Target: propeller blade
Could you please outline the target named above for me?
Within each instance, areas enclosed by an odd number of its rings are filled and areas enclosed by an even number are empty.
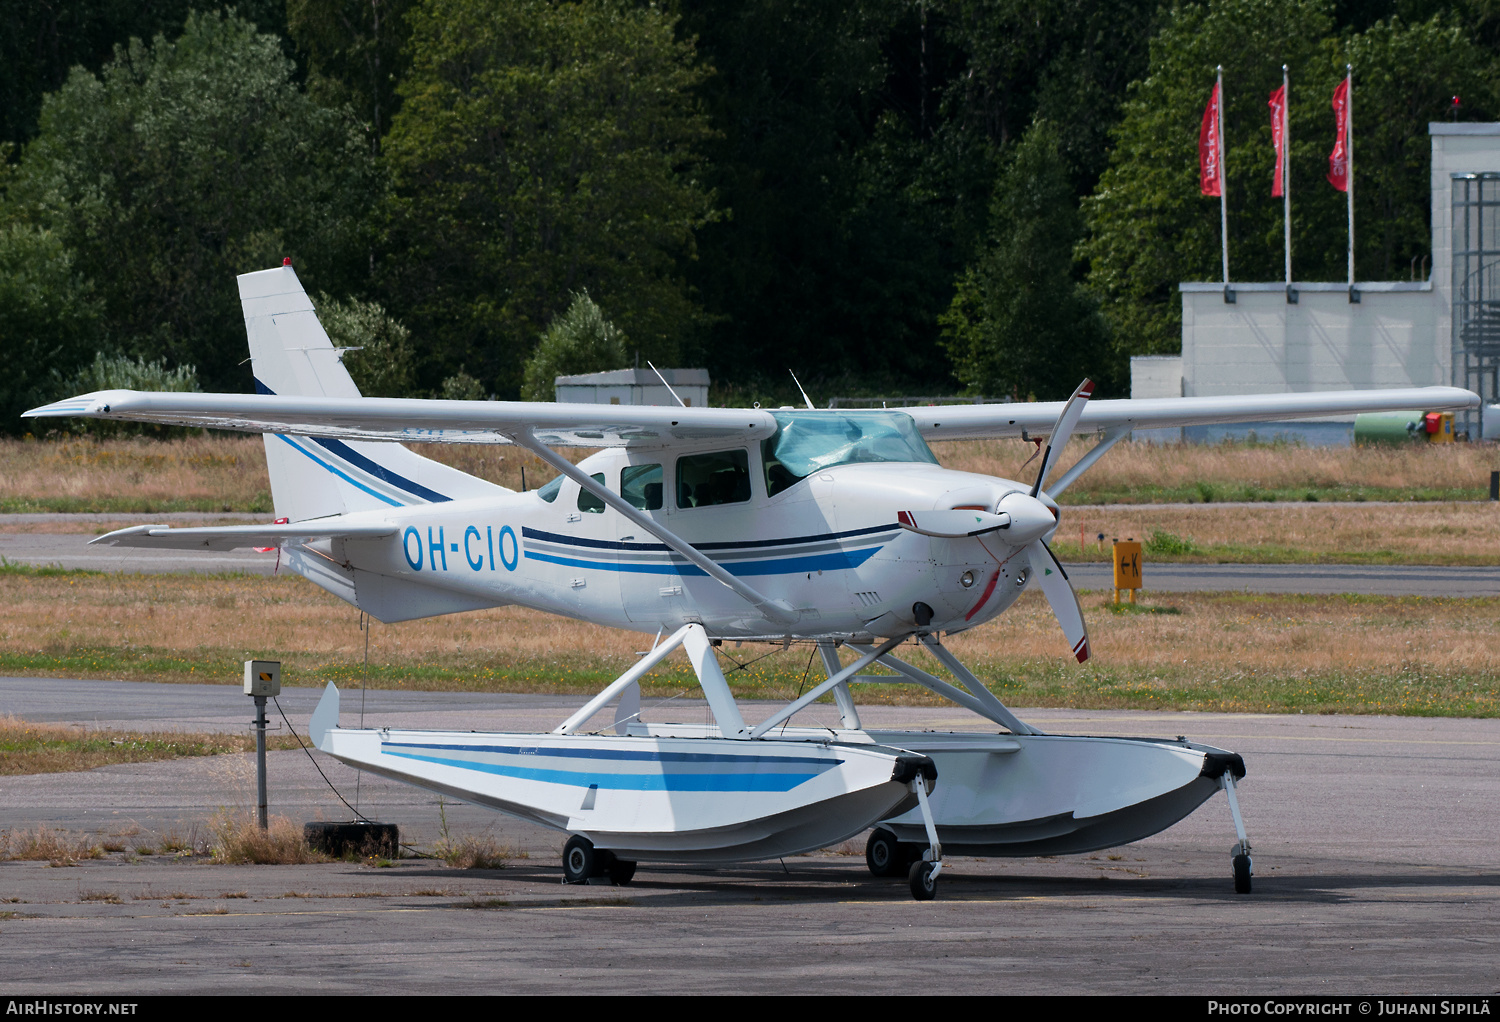
[[[1050,437],[1031,495],[1035,498],[1041,491],[1047,478],[1071,436],[1094,389],[1094,382],[1086,378],[1065,404]]]
[[[1080,603],[1070,581],[1055,556],[1042,540],[1037,540],[1028,547],[1027,552],[1030,559],[1033,577],[1038,581],[1079,663],[1086,661],[1091,655],[1089,641]]]

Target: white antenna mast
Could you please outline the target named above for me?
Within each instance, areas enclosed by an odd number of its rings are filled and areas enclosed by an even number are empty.
[[[789,373],[792,377],[801,394],[808,409],[812,410],[816,410],[814,405],[803,388],[794,373],[788,368]]]
[[[658,369],[648,360],[647,364],[658,377],[663,385],[677,402],[680,407],[689,407],[665,379],[660,370]]]

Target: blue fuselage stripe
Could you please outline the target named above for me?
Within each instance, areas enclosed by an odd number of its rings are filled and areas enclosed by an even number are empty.
[[[699,543],[691,544],[695,550],[706,551],[752,550],[762,548],[822,543],[835,540],[848,541],[860,537],[875,538],[876,534],[898,532],[900,527],[894,524],[836,533],[831,533],[789,538],[733,542]],[[668,549],[665,544],[613,541],[558,534],[526,526],[523,530],[524,538],[577,547],[638,552],[660,552]]]
[[[361,483],[328,462],[320,458],[282,434],[273,434],[297,451],[325,469],[341,478],[363,491],[392,506],[402,507],[406,505]]]
[[[877,546],[855,551],[842,551],[818,555],[768,559],[735,563],[718,562],[734,576],[751,576],[857,568],[881,548]],[[540,553],[528,549],[525,555],[528,559],[567,566],[628,573],[673,574],[688,577],[703,576],[707,573],[693,564],[663,561],[658,563],[620,562],[589,560]]]
[[[390,470],[355,450],[343,441],[329,438],[309,437],[312,441],[331,453],[386,483],[430,502],[445,502],[453,499]],[[287,439],[284,435],[276,434],[316,462],[362,490],[396,506],[407,506],[401,502],[393,500],[356,481],[348,475]],[[275,392],[256,377],[254,381],[258,393],[275,396]]]

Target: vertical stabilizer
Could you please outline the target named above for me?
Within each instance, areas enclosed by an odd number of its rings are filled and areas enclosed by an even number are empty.
[[[348,441],[267,434],[263,435],[276,515],[295,522],[345,513],[500,494],[509,491],[416,454],[398,444]],[[299,396],[360,397],[359,391],[342,362],[342,350],[335,348],[319,321],[313,305],[290,264],[238,277],[257,392]]]

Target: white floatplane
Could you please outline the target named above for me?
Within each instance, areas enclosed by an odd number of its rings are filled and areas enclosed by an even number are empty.
[[[1344,415],[1380,410],[1477,408],[1477,395],[1454,388],[1091,402],[1087,380],[1067,402],[914,408],[898,411],[773,410],[361,398],[290,265],[240,276],[256,395],[102,391],[28,411],[28,417],[81,416],[262,432],[278,522],[268,525],[205,528],[131,527],[94,540],[113,545],[199,549],[279,546],[289,567],[385,623],[509,604],[672,638],[549,735],[375,731],[338,728],[336,691],[326,694],[312,729],[319,748],[350,763],[568,831],[564,875],[575,881],[602,874],[623,882],[637,860],[708,861],[767,858],[840,840],[872,826],[866,861],[877,875],[906,875],[917,898],[931,897],[944,847],[988,855],[1056,854],[1108,847],[1161,831],[1223,788],[1239,838],[1231,853],[1237,890],[1249,891],[1252,862],[1234,791],[1245,770],[1239,755],[1186,741],[1044,734],[1016,718],[939,640],[994,619],[1032,585],[1042,589],[1078,662],[1090,657],[1086,626],[1072,583],[1045,543],[1059,525],[1055,497],[1132,429]],[[716,664],[713,646],[724,641],[816,642],[827,679],[754,725],[746,724]],[[850,684],[917,682],[997,726],[989,733],[878,731],[862,727]],[[517,493],[418,456],[400,441],[516,444],[559,473],[539,490]],[[675,644],[686,646],[714,718],[713,725],[642,722],[636,678]],[[927,440],[1049,437],[1033,484],[941,468]],[[1046,490],[1057,456],[1075,429],[1098,433],[1100,443]],[[831,730],[790,726],[793,715],[830,694],[841,717]],[[928,651],[952,677],[945,680],[896,656],[902,645]],[[582,724],[615,701],[617,735],[580,734]],[[552,450],[563,445],[599,449],[576,466]],[[862,674],[876,663],[895,675]]]

